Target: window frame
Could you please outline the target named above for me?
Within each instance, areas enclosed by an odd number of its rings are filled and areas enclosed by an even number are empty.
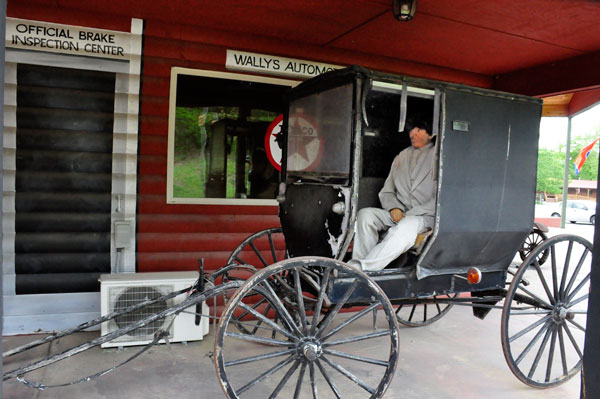
[[[286,79],[276,78],[245,74],[186,68],[182,67],[171,67],[168,123],[167,175],[166,200],[166,204],[188,204],[211,205],[252,205],[261,206],[270,205],[274,206],[278,204],[276,199],[211,198],[196,198],[174,197],[173,193],[174,175],[175,124],[176,112],[177,88],[177,80],[179,75],[187,75],[212,78],[262,83],[293,87],[299,84],[301,81]]]

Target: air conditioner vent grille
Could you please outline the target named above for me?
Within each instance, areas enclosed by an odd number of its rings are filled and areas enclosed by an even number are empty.
[[[144,301],[155,299],[181,290],[182,294],[167,300],[159,300],[154,304],[101,324],[101,331],[102,335],[111,333],[182,303],[189,296],[183,291],[188,291],[198,278],[198,272],[158,272],[154,273],[112,274],[100,275],[101,289],[101,314],[105,315],[125,309],[133,305],[137,305]],[[192,305],[183,312],[165,318],[154,322],[102,344],[102,348],[131,346],[148,344],[154,340],[155,334],[159,331],[165,331],[169,336],[162,339],[158,343],[184,342],[202,340],[204,335],[209,333],[209,323],[207,317],[202,317],[198,326],[195,322],[195,314],[196,306]],[[209,309],[206,303],[202,302],[202,314],[209,315]]]
[[[158,298],[173,291],[173,286],[165,286],[135,286],[115,288],[110,289],[110,302],[113,306],[113,311],[120,311],[144,301]],[[161,301],[118,317],[113,320],[117,328],[122,328],[168,308],[170,304],[166,301]],[[165,319],[160,319],[155,321],[128,333],[127,336],[143,339],[152,339],[155,333],[164,325],[168,325]]]

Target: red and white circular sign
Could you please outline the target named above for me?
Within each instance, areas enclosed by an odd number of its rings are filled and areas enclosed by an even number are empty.
[[[283,144],[282,141],[283,139],[281,131],[283,122],[283,114],[281,114],[275,118],[269,126],[266,133],[265,138],[265,150],[268,158],[273,167],[279,171],[281,171],[282,154],[282,148],[279,143]]]
[[[310,171],[314,166],[318,164],[323,154],[323,147],[315,124],[308,119],[304,114],[297,113],[289,117],[289,131],[287,155],[288,169],[298,171]],[[282,144],[283,137],[281,132],[283,121],[283,115],[279,115],[268,127],[265,137],[265,149],[268,159],[275,169],[281,172],[282,152]]]

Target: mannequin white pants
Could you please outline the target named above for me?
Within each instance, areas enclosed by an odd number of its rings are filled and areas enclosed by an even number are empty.
[[[381,270],[393,260],[413,246],[418,234],[426,230],[425,218],[420,216],[405,216],[397,223],[393,221],[389,211],[378,208],[363,208],[358,212],[352,260],[348,263],[367,271]],[[380,233],[387,230],[387,234],[379,243]]]

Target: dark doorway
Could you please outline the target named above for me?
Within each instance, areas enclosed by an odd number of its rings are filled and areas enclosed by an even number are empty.
[[[99,291],[98,275],[111,272],[110,257],[112,155],[115,90],[115,73],[19,64],[17,68],[17,116],[15,254],[16,294],[33,294]]]

